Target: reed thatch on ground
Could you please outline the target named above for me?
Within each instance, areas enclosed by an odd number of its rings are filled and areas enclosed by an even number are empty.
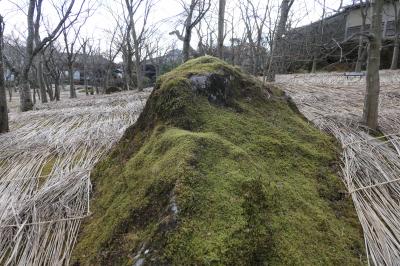
[[[36,111],[24,113],[11,113],[10,133],[0,135],[0,265],[57,265],[68,264],[82,219],[90,215],[89,197],[91,189],[90,172],[93,167],[113,146],[120,138],[127,127],[135,122],[143,107],[150,92],[148,89],[143,92],[129,92],[104,96],[86,97],[38,106]]]

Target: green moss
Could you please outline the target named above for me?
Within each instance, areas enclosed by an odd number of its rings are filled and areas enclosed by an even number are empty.
[[[44,183],[45,183],[52,171],[57,159],[56,158],[55,156],[51,156],[47,161],[45,164],[43,164],[39,177],[38,182],[38,188],[42,187]]]
[[[188,62],[162,77],[158,82],[142,114],[135,125],[128,129],[120,143],[107,159],[98,164],[93,174],[94,192],[92,203],[93,216],[84,223],[73,257],[73,262],[84,265],[131,265],[141,256],[148,265],[359,265],[365,264],[361,230],[351,201],[344,193],[344,188],[337,174],[337,159],[339,151],[334,140],[311,126],[284,98],[282,93],[276,88],[263,88],[259,82],[217,59],[204,57]],[[204,95],[194,92],[188,79],[192,75],[210,73],[233,77],[232,102],[223,106],[210,103]],[[179,210],[176,214],[173,209],[175,204]]]

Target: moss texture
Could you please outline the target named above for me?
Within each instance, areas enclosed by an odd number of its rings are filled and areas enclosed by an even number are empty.
[[[94,193],[92,201],[92,217],[84,222],[73,256],[73,263],[84,265],[130,265],[141,262],[147,265],[364,265],[364,250],[361,230],[353,207],[337,174],[338,148],[333,138],[320,132],[308,124],[277,88],[264,88],[260,82],[219,60],[211,57],[203,57],[188,62],[160,78],[136,124],[128,129],[119,144],[107,159],[98,164],[93,173]],[[211,74],[229,79],[228,88],[209,88],[208,92],[225,90],[226,101],[222,104],[213,104],[204,92],[194,90],[189,77]]]

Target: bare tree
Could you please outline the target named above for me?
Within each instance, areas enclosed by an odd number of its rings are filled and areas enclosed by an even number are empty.
[[[176,58],[168,58],[168,53],[174,53],[176,46],[176,41],[174,41],[168,45],[162,42],[163,36],[161,33],[156,32],[146,43],[146,58],[149,58],[150,63],[155,66],[156,78],[160,76],[163,68],[167,65],[165,64],[174,65]]]
[[[320,50],[323,44],[324,31],[326,12],[326,0],[322,0],[322,15],[320,20],[318,24],[318,27],[316,31],[316,34],[314,34],[314,43],[313,56],[311,73],[316,73],[317,68],[318,58],[320,54]]]
[[[9,130],[8,121],[8,115],[7,100],[5,83],[4,78],[3,48],[4,40],[3,42],[4,24],[3,18],[0,14],[0,133],[3,133],[8,131]]]
[[[46,103],[48,102],[46,93],[44,77],[43,76],[43,57],[44,49],[42,49],[38,54],[36,60],[37,58],[36,67],[37,81],[39,88],[40,98],[42,103]],[[37,13],[36,18],[34,24],[34,44],[36,47],[41,44],[40,43],[40,31],[39,33],[41,19],[42,1],[38,1],[37,4],[37,8],[36,6]]]
[[[75,24],[76,20],[72,21],[71,22],[68,18],[63,25],[62,30],[63,39],[65,48],[66,61],[68,68],[70,88],[70,98],[77,98],[75,87],[74,80],[74,65],[80,52],[86,45],[85,40],[82,43],[80,33],[82,29],[89,17],[94,13],[92,13],[94,10],[92,6],[85,11],[85,16],[79,24]]]
[[[363,121],[369,128],[373,130],[377,130],[378,126],[378,112],[379,102],[380,80],[379,74],[380,62],[380,54],[382,34],[382,12],[384,0],[371,0],[372,15],[371,32],[369,35],[369,42],[368,59],[366,81],[366,91],[363,114]]]
[[[135,59],[136,77],[137,86],[138,90],[142,90],[143,88],[142,58],[142,50],[145,49],[144,42],[147,36],[151,30],[147,25],[150,12],[154,4],[153,0],[141,0],[137,1],[131,0],[125,0],[126,6],[128,13],[128,29],[127,34],[130,35],[131,39],[133,42],[134,55]],[[135,16],[140,8],[142,7],[143,13],[140,17],[142,20],[139,26],[138,20]],[[130,38],[128,37],[126,42],[130,42]]]
[[[77,97],[75,88],[74,79],[74,65],[76,61],[77,57],[79,53],[82,48],[82,46],[76,47],[76,44],[80,44],[78,43],[79,33],[81,28],[80,26],[77,30],[73,27],[68,27],[64,26],[62,32],[65,48],[65,58],[68,69],[68,74],[70,90],[70,98],[75,98]],[[71,40],[70,41],[70,36],[69,38],[71,30],[74,34]]]
[[[43,0],[29,0],[27,16],[28,32],[26,43],[25,57],[23,70],[21,76],[21,81],[22,87],[20,91],[20,99],[21,111],[27,111],[32,110],[33,106],[32,95],[30,90],[29,75],[35,56],[39,54],[46,46],[59,36],[60,32],[69,16],[70,16],[75,3],[74,0],[69,1],[69,5],[67,1],[63,2],[61,7],[62,13],[60,20],[54,29],[44,38],[40,41],[35,43],[35,21],[38,21],[42,15],[41,9]],[[85,1],[83,0],[81,4],[80,9],[74,16],[74,19],[77,19]]]
[[[195,27],[204,17],[207,13],[211,7],[211,0],[190,0],[189,4],[182,0],[181,2],[184,9],[184,15],[185,17],[183,30],[183,34],[176,30],[169,34],[175,34],[179,40],[183,41],[183,60],[186,61],[190,58],[190,52],[194,50],[190,44],[192,37],[192,31]]]
[[[400,10],[398,7],[398,0],[392,0],[392,3],[394,10],[395,21],[394,19],[395,28],[394,45],[393,52],[391,65],[391,69],[394,70],[398,68],[399,46],[400,48]]]
[[[86,96],[87,95],[89,95],[88,86],[88,75],[87,70],[88,66],[87,65],[88,58],[88,54],[90,54],[91,50],[90,52],[91,46],[89,45],[90,39],[88,38],[83,38],[82,41],[81,45],[82,49],[83,63],[82,61],[83,67],[84,86]]]
[[[279,64],[272,58],[281,56],[280,50],[279,47],[281,43],[282,39],[283,36],[286,30],[286,26],[288,18],[289,12],[294,2],[294,0],[282,0],[280,8],[280,16],[276,31],[273,40],[272,47],[270,52],[270,56],[268,74],[267,78],[270,82],[275,80],[275,75],[279,70]]]
[[[360,31],[359,42],[358,46],[357,59],[355,68],[355,72],[360,72],[361,70],[365,55],[367,52],[367,50],[365,46],[365,37],[364,37],[366,29],[366,21],[368,13],[369,5],[369,0],[364,1],[360,0],[360,10],[362,21]]]
[[[110,78],[112,74],[112,70],[114,66],[114,62],[116,58],[121,51],[123,43],[122,42],[117,40],[117,35],[119,28],[118,24],[112,31],[107,31],[110,37],[109,38],[108,48],[105,54],[107,60],[106,73],[105,85],[105,89],[106,91],[109,87],[110,82]]]
[[[262,59],[264,51],[263,42],[262,44],[264,30],[270,10],[270,1],[266,1],[266,4],[263,0],[261,3],[265,5],[265,9],[260,7],[260,1],[255,6],[252,0],[246,0],[240,3],[241,16],[245,26],[246,31],[247,39],[250,45],[250,51],[251,73],[256,75],[261,69],[262,65]]]
[[[218,16],[218,54],[219,58],[223,59],[223,50],[224,34],[225,14],[226,0],[219,0],[219,7],[218,11],[219,15]]]
[[[45,56],[44,63],[47,73],[47,75],[52,78],[51,79],[54,83],[54,98],[56,101],[60,101],[60,89],[62,70],[62,63],[63,63],[60,57],[61,57],[60,48],[56,47],[54,43],[53,43],[47,48],[47,52],[43,55]]]

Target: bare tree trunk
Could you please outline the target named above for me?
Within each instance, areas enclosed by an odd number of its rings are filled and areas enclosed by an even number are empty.
[[[69,76],[70,92],[70,98],[77,98],[74,82],[73,71],[73,67],[71,64],[68,68]]]
[[[61,79],[57,78],[54,80],[55,84],[55,99],[56,101],[60,101],[60,80]]]
[[[270,81],[274,81],[276,73],[279,71],[279,64],[272,59],[276,56],[280,56],[282,55],[279,46],[281,43],[283,34],[284,34],[286,29],[286,25],[288,18],[289,12],[293,4],[294,0],[282,0],[280,8],[280,16],[279,21],[275,35],[273,41],[272,48],[270,54],[269,71],[268,69],[267,80]]]
[[[394,45],[392,58],[391,67],[390,69],[392,70],[396,70],[398,67],[399,47],[400,45],[400,18],[399,20],[400,14],[400,9],[398,12],[397,3],[396,1],[393,1],[393,5],[395,12],[395,22],[394,20],[395,26],[395,30]]]
[[[221,59],[223,59],[223,51],[224,33],[224,26],[225,20],[224,22],[225,12],[226,0],[219,0],[219,7],[218,26],[218,57]]]
[[[394,41],[394,46],[392,59],[391,66],[390,70],[396,70],[398,67],[399,48],[400,44],[399,41],[399,37],[397,36]]]
[[[134,13],[133,9],[132,4],[130,1],[126,0],[126,5],[128,9],[128,12],[129,20],[125,35],[125,40],[126,46],[124,59],[126,60],[125,65],[125,71],[126,89],[130,91],[133,81],[132,83],[133,73],[133,50],[131,42],[131,33],[134,22],[133,13]]]
[[[22,112],[28,111],[33,109],[32,96],[30,88],[29,79],[29,72],[31,67],[32,61],[33,46],[34,36],[34,30],[33,19],[35,7],[35,0],[30,0],[27,18],[28,20],[28,32],[26,50],[26,58],[27,62],[24,63],[24,69],[22,73],[21,79],[20,98],[20,108]]]
[[[311,73],[316,73],[317,67],[317,57],[315,54],[313,57],[312,68]]]
[[[364,60],[364,53],[363,53],[365,49],[364,44],[364,36],[360,35],[359,39],[358,50],[357,59],[355,68],[355,72],[361,72],[362,68],[362,64]],[[366,28],[366,22],[369,6],[369,0],[365,0],[365,7],[363,0],[360,0],[361,3],[360,8],[361,15],[362,21],[360,31],[361,34],[362,34],[366,33],[364,32]]]
[[[42,58],[42,54],[40,54],[38,55],[37,72],[37,79],[39,87],[40,96],[41,100],[42,103],[46,103],[48,102],[46,92],[45,84],[43,74],[43,67]]]
[[[44,81],[46,86],[46,91],[49,97],[50,101],[54,101],[54,95],[52,86],[51,82],[50,82],[48,77],[44,77]]]
[[[105,91],[106,93],[109,87],[109,79],[111,74],[111,70],[110,67],[107,67],[106,75],[105,86]]]
[[[8,88],[9,96],[9,102],[13,101],[12,100],[12,88],[10,87]]]
[[[20,97],[20,108],[22,112],[28,111],[33,109],[33,105],[32,96],[30,88],[30,86],[28,78],[28,73],[29,69],[25,69],[22,74],[21,77]]]
[[[83,70],[84,82],[85,94],[88,95],[89,95],[88,89],[87,70],[87,62],[88,58],[87,53],[87,41],[84,41],[83,46],[82,44],[83,57],[84,55]]]
[[[183,61],[185,62],[189,60],[190,54],[190,44],[192,32],[192,29],[189,27],[185,27],[185,33],[183,41]],[[188,21],[190,19],[191,21],[191,14],[190,12],[190,17],[188,17]]]
[[[9,130],[8,119],[8,115],[7,100],[5,83],[4,78],[4,73],[3,52],[3,39],[4,25],[3,18],[0,14],[0,133],[3,133],[8,131]]]
[[[234,32],[232,28],[231,43],[231,64],[234,65],[235,65],[235,52],[236,52],[234,41]],[[233,21],[232,24],[233,26]]]
[[[360,36],[359,40],[358,51],[356,64],[355,68],[355,72],[361,72],[362,68],[362,60],[364,48],[363,43],[363,37]]]
[[[382,19],[382,9],[384,0],[375,0],[371,2],[372,12],[371,34],[370,35],[368,61],[367,67],[366,86],[366,91],[363,114],[363,121],[369,128],[373,130],[377,130],[378,126],[378,112],[379,102],[380,80],[379,74],[380,62],[381,35]]]
[[[143,87],[142,75],[141,62],[141,53],[139,45],[140,45],[139,42],[136,32],[135,25],[134,23],[132,26],[132,34],[134,45],[135,52],[134,53],[135,59],[136,75],[137,83],[137,87],[139,91],[142,91]]]

